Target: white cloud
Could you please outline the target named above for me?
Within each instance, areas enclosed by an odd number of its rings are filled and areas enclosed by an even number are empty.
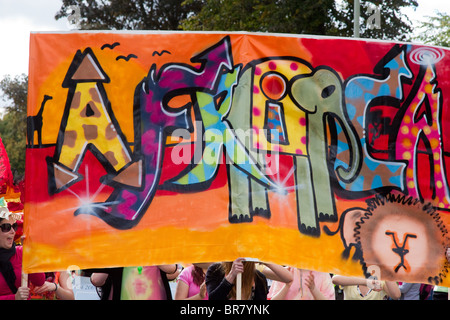
[[[66,19],[55,20],[54,16],[61,6],[61,2],[54,0],[0,0],[0,79],[7,74],[14,76],[23,73],[28,73],[29,45],[29,37],[31,31],[44,31],[69,30]]]
[[[0,20],[0,30],[5,30],[1,32],[1,38],[2,50],[0,50],[0,75],[10,74],[13,75],[23,73],[28,73],[28,66],[29,34],[33,27],[30,20],[26,18],[18,18],[8,19],[10,18]],[[14,32],[7,32],[13,28]]]
[[[416,36],[423,32],[420,28],[421,22],[429,21],[430,17],[436,16],[437,12],[448,14],[450,14],[450,0],[418,0],[419,6],[414,10],[411,8],[407,8],[402,11],[408,16],[411,21],[414,28],[412,33]],[[414,41],[417,42],[417,40]]]
[[[29,46],[29,37],[31,31],[46,31],[69,30],[66,19],[55,20],[54,16],[61,6],[62,2],[58,0],[0,0],[0,81],[7,73],[13,77],[23,73],[28,74]],[[0,113],[5,104],[2,93],[0,90]]]
[[[404,11],[413,22],[416,23],[420,21],[426,21],[428,16],[435,16],[437,11],[448,14],[450,14],[450,1],[446,0],[419,0],[419,6],[414,11],[412,7],[404,9]]]
[[[54,26],[62,23],[61,22],[57,22],[54,17],[56,13],[60,8],[62,4],[62,1],[58,0],[0,0],[0,19],[9,18],[23,17],[27,17],[36,25],[49,25]]]

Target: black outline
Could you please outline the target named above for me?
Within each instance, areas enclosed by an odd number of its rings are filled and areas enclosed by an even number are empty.
[[[128,62],[131,58],[133,58],[137,59],[138,57],[134,54],[130,54],[126,56],[123,55],[117,56],[115,60],[117,61],[121,59],[122,59]]]
[[[120,44],[119,42],[115,42],[111,44],[106,43],[101,46],[101,50],[105,50],[103,49],[108,48],[112,50],[117,46],[121,45]]]
[[[152,56],[159,55],[157,56],[162,56],[164,53],[171,54],[171,52],[167,50],[163,50],[160,52],[159,52],[155,50],[152,54]]]
[[[53,163],[63,167],[59,162],[59,158],[64,141],[64,136],[71,108],[72,101],[76,90],[77,83],[82,83],[95,82],[107,113],[110,118],[112,123],[116,130],[117,134],[122,140],[129,153],[132,157],[132,153],[125,135],[124,135],[112,109],[111,104],[104,88],[103,83],[109,83],[110,80],[107,74],[103,70],[91,48],[87,47],[82,53],[79,49],[75,55],[70,65],[62,84],[62,88],[69,88],[66,103],[60,125],[55,147],[54,155],[46,158],[47,164],[47,169],[49,176],[48,190],[50,195],[60,192],[68,188],[77,182],[83,179],[82,175],[78,173],[78,166],[72,170],[67,168],[70,171],[78,176],[78,178],[59,189],[56,186],[53,168]],[[78,69],[81,63],[89,54],[103,78],[103,79],[88,79],[72,80],[74,74]],[[91,151],[108,173],[113,172],[117,174],[115,170],[106,158],[98,150],[92,143],[88,143],[84,152],[79,158],[78,163],[81,164],[87,151]],[[107,185],[114,185],[114,182],[108,181]]]

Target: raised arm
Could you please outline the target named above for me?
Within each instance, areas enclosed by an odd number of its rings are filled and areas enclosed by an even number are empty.
[[[383,288],[387,295],[394,300],[398,300],[401,296],[401,292],[399,286],[396,282],[392,281],[385,281],[385,284]]]
[[[362,285],[370,287],[372,282],[375,280],[364,279],[366,278],[351,277],[338,275],[334,275],[332,279],[333,284],[337,285],[346,286],[351,286]]]
[[[281,282],[288,283],[293,281],[293,276],[291,272],[288,269],[276,264],[268,263],[264,263],[265,266],[262,272],[266,277],[267,278],[272,280]]]

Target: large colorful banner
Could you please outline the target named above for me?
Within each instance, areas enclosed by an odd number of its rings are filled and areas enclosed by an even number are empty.
[[[24,266],[26,272],[64,270],[73,265],[80,268],[155,265],[169,263],[213,262],[249,257],[264,261],[345,275],[368,276],[401,281],[450,285],[445,250],[449,246],[450,200],[448,174],[450,163],[450,135],[448,99],[450,92],[450,51],[442,48],[394,42],[288,35],[236,33],[139,32],[31,33],[28,110],[29,126],[26,165],[26,188]]]

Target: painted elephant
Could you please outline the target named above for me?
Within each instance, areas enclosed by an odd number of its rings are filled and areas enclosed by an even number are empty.
[[[291,57],[281,58],[277,57],[254,61],[248,64],[241,74],[230,112],[226,118],[232,128],[239,128],[253,132],[252,137],[242,137],[242,142],[255,158],[262,162],[259,167],[267,167],[263,157],[257,155],[263,150],[269,155],[278,154],[292,155],[293,159],[296,188],[298,227],[302,233],[315,236],[320,234],[319,221],[338,221],[334,201],[333,185],[337,186],[337,180],[350,181],[358,175],[362,159],[360,141],[347,115],[343,101],[342,82],[337,73],[329,68],[314,68],[303,60]],[[270,216],[270,211],[267,190],[264,186],[235,170],[229,169],[230,189],[230,221],[246,221],[256,214]],[[337,122],[348,140],[349,157],[346,161],[348,168],[339,167],[334,171],[334,163],[336,152],[337,126]],[[242,114],[243,106],[247,111]],[[243,190],[242,185],[248,186]]]
[[[318,68],[308,75],[299,75],[292,80],[291,95],[301,109],[305,110],[308,116],[308,158],[295,156],[297,168],[296,175],[299,186],[301,181],[312,181],[312,187],[307,184],[297,190],[297,197],[306,201],[307,193],[314,192],[315,197],[321,197],[316,200],[316,212],[319,216],[319,220],[330,221],[336,221],[337,217],[335,207],[332,186],[337,187],[332,180],[336,177],[333,171],[335,156],[336,123],[340,126],[347,139],[349,150],[348,169],[341,166],[336,168],[337,177],[344,182],[350,182],[357,177],[362,164],[362,149],[359,138],[347,115],[342,93],[342,83],[337,73],[329,68]],[[311,214],[311,210],[299,206],[299,222],[302,229],[311,227],[314,234],[317,227],[317,215]],[[329,129],[331,134],[326,134]]]

